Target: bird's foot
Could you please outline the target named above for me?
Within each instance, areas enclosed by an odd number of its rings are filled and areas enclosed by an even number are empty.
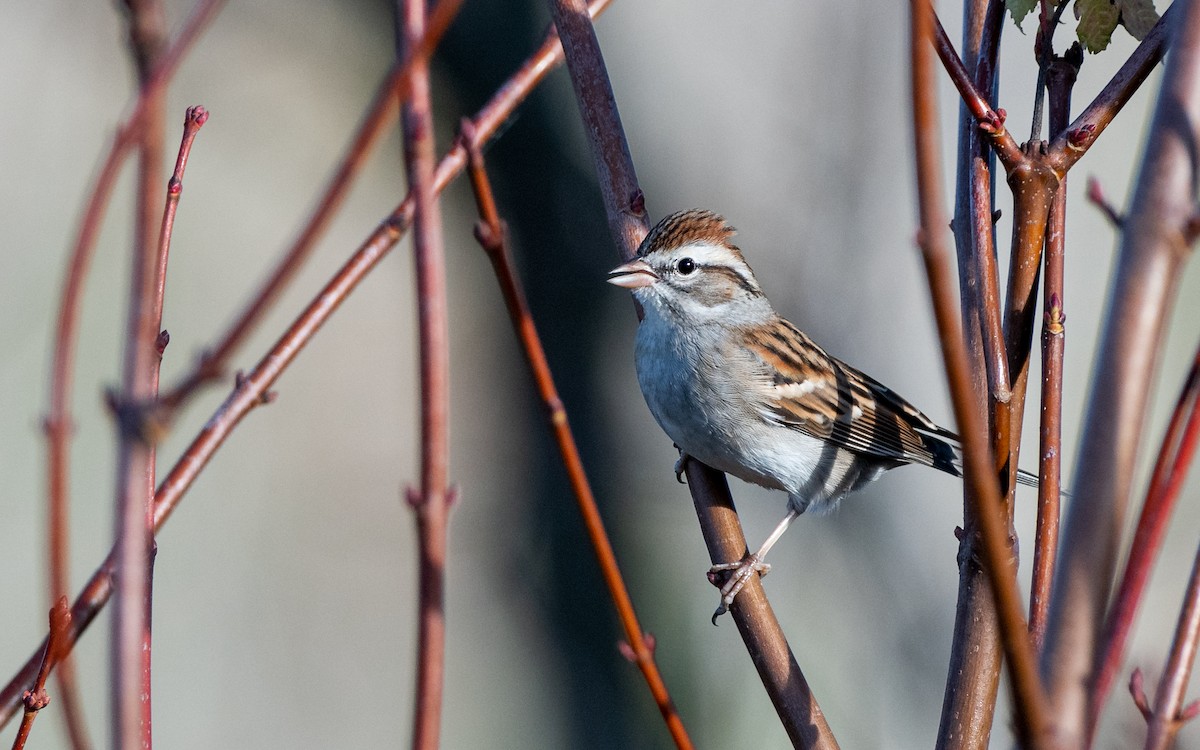
[[[712,621],[715,626],[718,616],[726,613],[736,597],[753,575],[765,576],[770,570],[771,566],[761,560],[761,556],[757,553],[749,555],[739,562],[718,564],[711,567],[708,573],[708,578],[713,585],[720,587],[721,600],[712,617]]]
[[[674,466],[674,473],[678,483],[682,484],[686,483],[683,477],[686,467],[687,462],[692,458],[680,448],[680,455]]]

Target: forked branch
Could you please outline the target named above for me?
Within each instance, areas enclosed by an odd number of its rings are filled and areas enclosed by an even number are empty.
[[[1016,730],[1023,747],[1041,747],[1045,723],[1042,690],[1017,591],[1015,563],[1007,547],[1007,523],[988,451],[986,431],[973,402],[968,360],[956,313],[954,285],[945,237],[940,170],[937,120],[932,65],[925,42],[935,34],[935,20],[927,1],[913,0],[911,32],[913,123],[917,155],[917,182],[920,218],[919,244],[923,253],[955,414],[963,444],[965,472],[981,527],[985,565],[994,594],[1014,692]]]

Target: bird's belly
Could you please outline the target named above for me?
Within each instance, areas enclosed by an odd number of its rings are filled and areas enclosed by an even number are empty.
[[[698,369],[684,358],[674,358],[659,348],[652,362],[640,357],[638,372],[639,382],[648,406],[664,431],[682,451],[708,465],[751,483],[796,494],[804,487],[829,447],[825,442],[799,431],[768,422],[758,413],[745,393],[746,384],[735,378],[721,378],[717,384],[698,376]]]

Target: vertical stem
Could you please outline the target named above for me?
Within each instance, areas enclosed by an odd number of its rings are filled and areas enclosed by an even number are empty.
[[[1063,314],[1066,183],[1064,175],[1054,196],[1048,218],[1045,245],[1045,287],[1043,301],[1041,415],[1040,424],[1038,508],[1030,598],[1030,631],[1036,648],[1040,652],[1043,642],[1056,554],[1058,546],[1059,510],[1061,491],[1061,423],[1065,332]],[[1069,125],[1071,93],[1082,58],[1082,49],[1075,43],[1065,57],[1055,57],[1044,67],[1048,87],[1050,136],[1055,137]],[[1051,37],[1043,32],[1048,44]]]
[[[1106,618],[1096,658],[1096,676],[1091,688],[1087,734],[1094,737],[1101,713],[1124,657],[1126,644],[1153,567],[1162,547],[1168,526],[1200,438],[1200,347],[1198,347],[1189,373],[1185,381],[1162,441],[1143,504],[1122,578]]]
[[[414,200],[413,233],[418,302],[421,398],[421,486],[419,494],[410,492],[408,498],[415,511],[419,545],[418,661],[412,747],[421,750],[433,750],[439,746],[444,676],[445,628],[445,569],[447,549],[449,428],[449,352],[445,268],[440,213],[434,186],[435,157],[428,59],[414,56],[411,70],[410,98],[401,109],[407,177]],[[398,0],[398,58],[421,43],[427,23],[425,0]]]
[[[117,550],[116,600],[111,646],[112,678],[112,735],[114,748],[151,748],[150,644],[147,552],[152,536],[152,511],[155,482],[153,443],[141,428],[139,408],[156,398],[157,341],[161,319],[156,316],[157,265],[158,191],[162,184],[163,134],[165,94],[160,88],[149,93],[139,133],[136,210],[130,293],[121,393],[117,403],[119,440],[115,534]],[[127,0],[131,52],[135,58],[139,87],[148,89],[166,41],[165,11],[160,0]]]
[[[1006,425],[1007,446],[1002,444],[998,453],[1010,519],[1014,501],[1034,326],[1042,251],[1045,244],[1050,207],[1060,181],[1057,175],[1036,155],[1008,173],[1008,181],[1013,193],[1014,207],[1010,270],[1006,298],[1004,330],[1010,380],[1009,397],[1005,406],[1008,412]],[[1029,144],[1029,150],[1039,149],[1043,144]]]
[[[1019,741],[1026,747],[1040,747],[1044,723],[1041,691],[1017,592],[1014,561],[1007,550],[1007,526],[1002,501],[992,474],[984,425],[972,395],[967,353],[955,310],[953,282],[945,236],[939,156],[940,147],[932,73],[932,60],[926,43],[934,40],[934,21],[930,5],[922,0],[913,0],[911,36],[911,85],[917,185],[920,219],[919,243],[925,265],[955,413],[963,443],[965,473],[979,518],[984,561],[996,601],[1002,639],[1009,665],[1014,699],[1014,722]]]
[[[198,359],[191,371],[160,398],[163,403],[174,410],[205,384],[219,379],[238,348],[242,345],[307,260],[340,209],[358,174],[381,137],[394,122],[397,115],[396,100],[403,101],[409,97],[410,69],[415,59],[427,59],[456,16],[464,0],[442,0],[430,14],[428,28],[419,45],[405,50],[381,83],[338,165],[323,190],[299,234],[277,263],[267,278],[217,342]]]
[[[955,217],[953,223],[958,256],[961,312],[974,407],[981,422],[985,419],[985,404],[1007,398],[1008,374],[1002,331],[1001,306],[995,256],[991,162],[991,151],[970,110],[963,103],[959,108],[958,158]],[[937,744],[940,750],[955,748],[987,748],[1001,671],[1001,647],[993,594],[980,560],[980,540],[975,501],[964,496],[964,521],[959,553],[959,583],[954,632]],[[1003,3],[979,0],[966,4],[963,22],[964,63],[976,87],[994,96],[995,67],[1004,12]],[[993,418],[1004,410],[991,409]]]
[[[1200,550],[1198,548],[1189,580],[1184,602],[1179,617],[1172,647],[1164,668],[1155,697],[1153,713],[1150,717],[1145,750],[1168,750],[1183,722],[1183,712],[1185,695],[1200,639]]]
[[[632,259],[648,228],[645,207],[603,59],[585,4],[580,0],[549,0],[597,171],[613,241],[622,260]],[[734,602],[731,613],[787,733],[796,746],[807,748],[834,748],[838,745],[791,651],[758,581],[753,577]],[[746,555],[746,543],[723,474],[694,460],[686,462],[687,479],[705,540],[714,562],[728,562]]]

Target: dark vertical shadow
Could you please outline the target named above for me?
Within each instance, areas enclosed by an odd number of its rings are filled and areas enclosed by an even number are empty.
[[[613,454],[612,435],[604,433],[595,405],[599,402],[598,357],[593,340],[582,332],[597,329],[595,319],[611,306],[605,273],[616,261],[594,175],[577,167],[588,163],[577,108],[562,68],[523,107],[486,154],[501,213],[509,225],[513,255],[597,496],[607,497],[598,457]],[[668,737],[659,726],[635,726],[653,708],[633,669],[618,656],[617,643],[622,637],[556,449],[546,427],[543,413],[531,387],[512,396],[526,399],[525,422],[512,432],[531,441],[528,465],[510,468],[528,479],[528,506],[514,510],[533,538],[511,545],[512,557],[500,563],[509,571],[534,571],[529,575],[504,576],[516,586],[530,581],[547,630],[544,646],[567,690],[559,707],[572,734],[567,746],[579,748],[647,747]],[[549,17],[540,3],[468,3],[437,54],[435,70],[450,79],[465,113],[474,112],[543,40]],[[602,507],[618,548],[616,519]]]

